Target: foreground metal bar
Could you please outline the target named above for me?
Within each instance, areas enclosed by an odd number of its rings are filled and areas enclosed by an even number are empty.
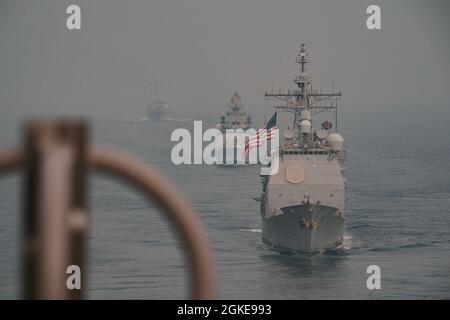
[[[24,298],[29,299],[79,299],[83,296],[86,289],[85,247],[88,225],[86,202],[86,160],[87,126],[83,120],[48,120],[29,122],[25,129],[25,144],[24,155],[25,177],[25,201],[23,258],[25,263],[24,274]],[[81,290],[69,290],[66,280],[69,276],[66,272],[69,266],[79,267],[81,271]]]

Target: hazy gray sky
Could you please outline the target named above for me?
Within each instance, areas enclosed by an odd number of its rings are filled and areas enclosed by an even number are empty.
[[[88,0],[84,1],[66,0],[0,0],[0,106],[2,115],[17,114],[23,116],[39,113],[99,114],[116,117],[145,115],[145,108],[151,96],[154,79],[161,79],[163,91],[168,98],[174,114],[196,118],[217,117],[222,114],[229,98],[235,90],[239,91],[249,112],[257,119],[271,106],[263,97],[265,90],[291,87],[296,68],[294,61],[299,43],[306,42],[313,61],[309,68],[316,86],[328,90],[333,80],[336,88],[343,89],[345,110],[361,110],[380,107],[393,108],[406,107],[449,108],[448,90],[450,86],[450,22],[450,1],[398,0],[394,1],[328,0],[150,0]],[[82,9],[82,31],[66,30],[66,6],[77,3]],[[367,31],[365,10],[369,4],[380,4],[382,31]]]

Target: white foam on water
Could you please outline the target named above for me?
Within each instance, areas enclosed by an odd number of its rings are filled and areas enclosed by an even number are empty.
[[[262,230],[260,229],[239,229],[239,231],[243,231],[255,233],[262,233]]]
[[[136,119],[122,119],[119,121],[124,122],[138,122],[149,121],[149,119],[147,118],[140,118]]]
[[[344,234],[342,246],[343,249],[347,249],[347,250],[352,248],[352,236],[347,234]]]
[[[134,122],[138,122],[149,121],[149,119],[147,118],[141,118],[137,119],[133,119],[132,121]]]
[[[162,118],[162,120],[176,122],[180,122],[193,121],[193,119],[185,118],[179,119],[167,117],[166,118]]]
[[[194,121],[193,119],[187,118],[180,118],[180,119],[168,117],[163,117],[159,120],[163,121],[174,122],[183,122]],[[134,119],[122,119],[119,121],[124,122],[146,122],[153,121],[152,119],[146,118],[138,118]],[[155,121],[159,121],[157,120],[155,119]]]

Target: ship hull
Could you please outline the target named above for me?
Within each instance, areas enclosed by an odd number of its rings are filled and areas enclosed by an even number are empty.
[[[333,207],[316,204],[303,204],[280,208],[281,214],[268,218],[262,217],[262,236],[264,242],[280,248],[293,250],[301,252],[312,253],[336,247],[342,244],[343,240],[344,224],[345,220],[338,209]]]
[[[149,110],[148,115],[149,120],[157,121],[161,120],[164,114],[164,112],[156,111],[150,111]]]
[[[236,146],[237,147],[232,147],[220,148],[219,146],[216,156],[216,164],[220,166],[228,166],[232,167],[241,166],[245,166],[257,164],[258,163],[250,163],[249,161],[248,154],[244,159],[244,147]]]

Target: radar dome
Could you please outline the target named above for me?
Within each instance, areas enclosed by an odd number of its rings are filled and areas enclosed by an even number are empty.
[[[320,130],[317,130],[316,134],[319,139],[322,140],[326,139],[329,133],[328,134],[328,130],[322,129],[318,129]]]
[[[327,138],[327,142],[330,146],[332,150],[338,151],[343,149],[344,141],[343,137],[340,134],[336,133],[330,133]]]
[[[302,120],[300,123],[300,132],[304,134],[306,133],[310,133],[311,131],[311,122],[308,120]]]

